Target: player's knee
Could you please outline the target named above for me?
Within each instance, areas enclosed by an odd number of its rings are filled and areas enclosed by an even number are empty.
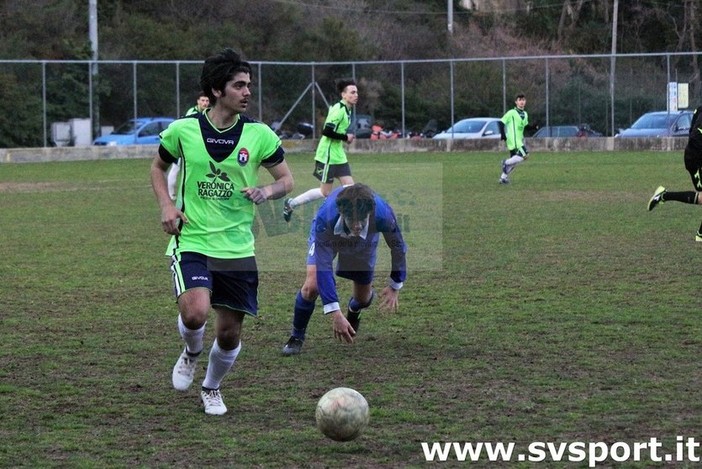
[[[300,290],[303,298],[307,301],[315,301],[318,296],[318,290],[316,285],[308,282],[304,283]]]
[[[352,310],[357,312],[369,307],[372,303],[375,295],[372,289],[368,298],[357,299],[354,295],[349,302],[349,306]]]
[[[225,350],[234,350],[239,344],[242,326],[242,322],[237,317],[231,318],[219,316],[216,328],[216,334],[217,340],[221,348]]]
[[[204,325],[207,319],[210,308],[209,297],[204,298],[200,295],[194,294],[188,294],[191,292],[187,292],[179,297],[179,308],[183,324],[190,329],[198,329]]]
[[[217,334],[217,341],[220,347],[224,350],[232,350],[238,347],[240,340],[240,335],[239,331],[234,331],[220,330]]]

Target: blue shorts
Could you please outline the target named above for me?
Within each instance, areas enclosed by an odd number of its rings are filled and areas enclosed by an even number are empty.
[[[337,256],[336,271],[337,276],[351,280],[360,285],[367,285],[371,284],[373,280],[376,261],[376,253],[374,249],[370,256],[356,256],[348,254],[339,253]],[[307,265],[316,265],[314,238],[311,231],[308,240],[308,248]],[[312,223],[313,228],[315,223]]]
[[[186,291],[193,288],[200,287],[209,289],[211,293],[210,301],[212,306],[218,306],[246,313],[252,316],[257,317],[257,302],[258,272],[255,257],[250,257],[238,259],[216,259],[199,253],[185,252],[178,255],[172,256],[171,269],[174,286],[174,293],[177,298]]]

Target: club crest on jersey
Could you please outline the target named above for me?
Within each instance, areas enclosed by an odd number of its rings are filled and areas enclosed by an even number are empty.
[[[250,155],[249,154],[248,150],[244,148],[242,148],[241,150],[240,148],[237,158],[237,160],[240,166],[244,166],[248,163]]]

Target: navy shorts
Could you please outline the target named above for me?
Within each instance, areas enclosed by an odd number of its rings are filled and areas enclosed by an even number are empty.
[[[244,312],[252,316],[257,317],[257,302],[258,274],[255,256],[237,259],[217,259],[198,253],[186,252],[172,256],[171,267],[176,298],[189,289],[200,287],[209,289],[211,293],[211,305]]]
[[[351,176],[351,169],[349,163],[337,164],[332,164],[326,165],[318,161],[315,161],[315,168],[313,172],[314,177],[324,183],[332,183],[335,178],[339,179],[340,177],[347,176]],[[325,168],[326,170],[326,178],[325,175]]]
[[[369,257],[363,256],[346,255],[339,253],[337,257],[336,270],[336,275],[340,277],[348,279],[360,285],[367,285],[371,284],[373,280],[376,261],[376,251],[374,250]],[[308,248],[307,265],[316,265],[315,248],[315,242],[311,233],[308,242]]]

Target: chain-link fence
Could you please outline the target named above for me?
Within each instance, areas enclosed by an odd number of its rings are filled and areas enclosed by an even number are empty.
[[[516,93],[526,93],[531,123],[541,126],[586,124],[605,135],[614,135],[619,128],[627,127],[643,112],[668,109],[671,101],[668,91],[669,83],[681,83],[680,108],[698,106],[700,95],[698,53],[658,53],[629,55],[579,55],[328,63],[272,62],[250,62],[253,67],[254,95],[248,113],[252,117],[275,126],[283,136],[294,136],[301,124],[312,131],[298,137],[314,138],[318,134],[329,104],[338,99],[333,80],[342,77],[353,77],[358,81],[360,98],[356,111],[385,128],[396,130],[402,135],[445,129],[460,118],[480,116],[500,117],[512,105]],[[0,60],[0,107],[0,147],[57,145],[55,123],[79,119],[89,122],[91,138],[132,118],[147,116],[180,116],[196,102],[202,61],[18,61]]]

